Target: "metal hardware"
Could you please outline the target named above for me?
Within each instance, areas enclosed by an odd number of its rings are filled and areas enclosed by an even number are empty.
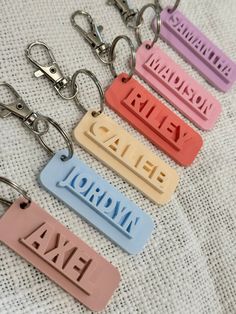
[[[26,202],[21,204],[23,205],[22,208],[24,208],[29,207],[31,202],[31,198],[28,196],[27,191],[23,190],[18,184],[11,180],[4,177],[0,176],[0,182],[2,182],[6,184],[14,189],[22,195],[22,196],[26,201]],[[4,198],[0,197],[0,202],[6,205],[10,206],[12,205],[12,201],[10,201]]]
[[[84,74],[88,76],[92,79],[96,86],[98,90],[100,98],[100,109],[98,110],[94,110],[93,114],[95,115],[93,116],[97,116],[100,114],[104,111],[104,95],[102,87],[96,76],[90,71],[86,69],[79,69],[73,74],[72,79],[72,85],[73,87],[76,83],[76,79],[79,74]],[[80,110],[84,113],[87,113],[88,110],[82,105],[77,96],[75,99],[76,104]]]
[[[136,64],[135,49],[133,44],[131,40],[128,36],[124,35],[119,35],[121,36],[118,36],[113,40],[110,51],[110,60],[113,60],[114,58],[115,48],[118,42],[122,39],[123,39],[127,42],[129,46],[131,51],[130,70],[128,77],[125,80],[124,78],[124,82],[125,82],[129,81],[132,77],[134,73]],[[117,73],[116,71],[113,63],[110,64],[110,69],[114,77],[117,77]]]
[[[49,131],[49,126],[51,125],[55,127],[63,137],[66,143],[68,150],[68,156],[62,156],[63,161],[69,160],[73,155],[73,146],[71,140],[67,134],[55,121],[48,117],[41,115],[40,113],[34,112],[27,106],[21,97],[15,89],[9,84],[4,82],[5,83],[0,83],[0,86],[4,86],[12,92],[15,97],[15,101],[10,104],[5,104],[0,101],[0,117],[4,118],[12,114],[19,118],[22,122],[24,126],[25,126],[35,135],[37,139],[46,150],[52,155],[54,154],[52,150],[46,145],[41,137]],[[41,127],[38,127],[40,123]]]
[[[145,11],[149,8],[152,8],[154,11],[156,15],[157,26],[154,38],[151,44],[147,46],[147,49],[149,49],[153,47],[153,46],[157,41],[159,37],[161,25],[161,22],[160,13],[159,13],[155,4],[150,3],[146,5],[142,7],[142,8],[138,14],[136,22],[137,22],[138,25],[143,19],[143,15]],[[136,40],[140,46],[142,43],[141,35],[140,32],[140,28],[136,28],[135,31]]]
[[[70,19],[73,27],[78,30],[78,31],[84,38],[89,44],[97,56],[103,63],[108,64],[109,64],[109,61],[105,60],[105,56],[108,52],[110,48],[110,45],[103,40],[101,33],[103,29],[103,25],[96,26],[92,17],[90,14],[82,10],[77,10],[72,14]],[[84,15],[87,19],[88,22],[90,26],[90,31],[86,31],[81,28],[75,21],[75,19],[77,15]]]
[[[180,0],[176,0],[175,3],[172,8],[169,8],[169,13],[172,13],[170,14],[174,13],[174,12],[178,7],[180,3]],[[160,4],[160,0],[155,0],[155,5],[157,8],[158,9],[161,11],[163,10],[162,6]]]
[[[131,28],[136,29],[138,26],[139,28],[141,24],[137,25],[135,21],[136,16],[138,12],[137,10],[134,10],[129,7],[128,1],[124,0],[108,0],[107,3],[108,5],[112,5],[116,7],[119,11],[122,18],[122,19],[126,25],[127,26]],[[142,21],[141,22],[142,24]]]
[[[71,100],[77,95],[78,91],[78,89],[76,85],[76,90],[73,90],[73,94],[71,96],[67,97],[63,95],[62,96],[61,90],[67,88],[67,87],[71,88],[71,83],[70,78],[64,76],[58,65],[54,56],[51,49],[44,43],[39,41],[34,41],[36,42],[31,43],[26,50],[26,57],[40,70],[37,70],[34,74],[36,78],[40,77],[44,75],[52,82],[54,87],[59,95],[64,99],[67,100]],[[50,59],[50,61],[48,65],[42,65],[33,58],[31,52],[32,48],[36,46],[41,46],[45,48],[47,52]]]

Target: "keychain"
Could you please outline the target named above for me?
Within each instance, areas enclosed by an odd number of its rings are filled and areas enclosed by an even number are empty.
[[[155,145],[162,150],[178,163],[183,166],[187,166],[191,164],[197,155],[202,145],[202,140],[201,136],[151,94],[140,84],[132,77],[134,73],[136,62],[134,47],[129,37],[122,35],[115,38],[109,50],[109,60],[108,64],[112,73],[115,78],[111,85],[107,89],[105,93],[105,100],[108,105],[123,118],[129,122],[134,127],[143,134]],[[128,75],[124,73],[117,76],[114,66],[115,56],[115,48],[117,44],[121,39],[125,40],[129,45],[131,52],[131,62],[130,60],[131,69]],[[138,26],[142,21],[142,15],[140,15]]]
[[[119,11],[122,18],[122,19],[127,27],[134,29],[135,29],[140,26],[138,25],[137,27],[136,19],[138,12],[138,10],[131,9],[129,6],[127,1],[125,0],[107,0],[107,4],[115,6],[118,10]]]
[[[70,91],[71,89],[71,80],[69,77],[65,77],[61,71],[52,52],[52,51],[44,42],[36,41],[30,44],[26,50],[26,56],[37,69],[38,67],[38,69],[34,74],[36,78],[43,76],[45,76],[53,83],[53,87],[54,87],[59,96],[65,100],[71,100],[75,98],[78,92],[78,88],[76,85],[74,90],[72,95],[67,97],[62,94],[62,90],[65,90],[67,87]],[[43,65],[38,62],[33,58],[32,53],[32,49],[37,46],[42,47],[47,51],[49,59],[50,59],[49,64]]]
[[[33,133],[44,148],[52,155],[51,159],[41,172],[39,178],[40,184],[50,193],[63,202],[75,212],[89,222],[128,253],[135,254],[141,251],[148,240],[153,230],[154,226],[152,218],[129,200],[105,180],[98,175],[74,155],[73,150],[73,144],[65,131],[53,120],[38,113],[32,112],[12,86],[6,83],[2,83],[1,85],[8,87],[16,97],[16,101],[11,104],[7,105],[0,103],[0,105],[3,109],[0,113],[0,117],[5,117],[11,114],[15,115],[23,121],[23,125],[27,126]],[[48,132],[50,124],[56,128],[63,137],[68,149],[60,150],[55,153],[48,146],[42,136]],[[40,131],[38,126],[40,122],[44,122],[44,129]],[[75,89],[76,84],[72,83]]]
[[[171,103],[176,108],[200,129],[209,130],[214,126],[221,112],[221,107],[218,101],[194,79],[189,75],[163,51],[155,44],[157,42],[161,25],[160,15],[156,11],[155,5],[151,4],[148,4],[141,9],[137,17],[138,25],[143,18],[143,14],[147,8],[152,8],[156,14],[157,27],[155,36],[152,42],[142,42],[140,32],[140,28],[137,28],[135,32],[139,47],[136,53],[136,65],[135,72],[158,93]]]
[[[192,122],[198,127],[203,130],[210,130],[215,124],[221,112],[221,107],[218,101],[205,89],[195,80],[189,75],[162,50],[155,44],[158,39],[161,26],[161,22],[160,15],[157,11],[157,6],[151,3],[144,6],[139,12],[136,17],[136,22],[135,35],[139,46],[136,52],[136,62],[135,73],[176,108]],[[146,41],[142,42],[140,31],[143,20],[143,14],[149,7],[154,11],[156,16],[155,20],[157,26],[155,30],[155,35],[153,41]]]
[[[76,86],[76,79],[79,74],[84,74],[91,78],[98,89],[100,97],[100,110],[93,109],[87,110],[81,103],[77,96],[75,99],[77,105],[85,115],[74,130],[73,135],[76,142],[123,178],[151,200],[159,204],[163,204],[170,200],[171,195],[175,190],[179,180],[176,171],[170,167],[158,157],[157,157],[143,145],[110,118],[103,113],[104,109],[104,96],[102,88],[95,75],[91,72],[85,69],[80,69],[73,74],[72,79],[72,86]]]
[[[115,38],[111,46],[110,52],[111,60],[114,59],[114,54],[115,48],[118,42],[123,38],[129,44],[131,51],[131,60],[130,64],[131,68],[129,74],[124,73],[117,75],[113,62],[109,66],[115,79],[105,92],[106,103],[116,112],[140,132],[146,136],[152,143],[162,150],[174,160],[182,166],[189,166],[194,160],[202,146],[202,139],[200,135],[189,126],[180,118],[155,97],[143,86],[136,80],[133,77],[136,62],[135,57],[134,47],[129,37],[122,35]]]
[[[79,301],[91,310],[98,311],[104,309],[118,286],[120,281],[120,275],[118,270],[109,262],[99,254],[97,253],[78,237],[71,232],[32,200],[24,190],[19,185],[8,179],[0,176],[0,181],[11,187],[21,194],[21,197],[12,202],[1,197],[0,202],[8,206],[7,212],[0,217],[0,241],[18,254]]]
[[[221,50],[215,45],[195,26],[179,11],[177,10],[180,0],[176,0],[173,8],[168,7],[162,10],[159,0],[155,0],[156,6],[161,12],[161,18],[162,24],[160,32],[160,36],[165,41],[173,48],[188,62],[211,84],[221,91],[226,92],[231,88],[236,79],[236,64]],[[154,30],[156,30],[157,24],[154,18],[153,25]]]

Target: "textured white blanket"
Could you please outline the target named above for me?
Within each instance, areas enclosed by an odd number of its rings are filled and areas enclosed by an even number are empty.
[[[47,153],[14,116],[0,121],[0,174],[13,179],[27,189],[34,200],[66,226],[119,268],[122,278],[120,286],[104,313],[182,313],[215,313],[236,313],[236,113],[236,85],[225,95],[207,84],[203,78],[169,47],[160,40],[157,44],[219,100],[223,108],[222,114],[214,129],[209,132],[200,132],[204,139],[204,146],[193,165],[186,169],[178,166],[108,108],[105,111],[127,130],[178,171],[181,177],[180,184],[170,203],[161,207],[156,206],[82,149],[76,146],[75,151],[78,156],[138,205],[151,215],[156,225],[154,234],[143,252],[137,256],[132,257],[122,251],[53,197],[38,186],[37,177],[40,171],[49,159]],[[118,34],[126,34],[134,39],[133,32],[125,27],[116,8],[107,6],[105,0],[40,0],[36,1],[24,0],[19,1],[2,0],[0,11],[0,81],[5,80],[13,85],[31,108],[55,119],[70,133],[83,115],[72,102],[63,101],[58,97],[47,79],[33,77],[34,68],[26,59],[24,50],[31,41],[42,40],[51,47],[56,58],[64,73],[71,76],[77,68],[87,68],[94,72],[105,88],[112,81],[110,70],[96,59],[89,46],[71,25],[70,16],[77,8],[87,11],[94,17],[95,23],[104,25],[103,35],[109,43]],[[0,245],[0,313],[19,313],[68,314],[88,312],[83,306],[5,246]],[[231,0],[181,0],[180,10],[236,62],[236,0]],[[80,78],[83,103],[91,107],[98,103],[98,95],[93,83],[86,79]],[[119,44],[117,67],[118,71],[127,70],[128,48]],[[52,132],[48,138],[48,143],[57,147],[62,144],[58,135]],[[149,1],[131,0],[131,4],[138,9]],[[4,196],[12,197],[12,191],[1,185],[1,191],[5,191]],[[143,32],[143,37],[151,39],[152,33],[147,27]],[[146,14],[148,26],[151,14]],[[81,23],[85,28],[87,22],[81,19]],[[163,5],[172,1],[163,0]],[[176,111],[163,100],[172,110]],[[0,102],[4,99],[0,96]]]

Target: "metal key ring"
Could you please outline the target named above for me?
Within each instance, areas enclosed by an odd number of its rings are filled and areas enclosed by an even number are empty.
[[[79,91],[78,86],[75,86],[73,90],[72,88],[73,91],[73,94],[72,95],[67,97],[62,94],[61,91],[62,89],[66,89],[64,87],[60,88],[58,88],[55,84],[54,87],[56,91],[61,98],[65,100],[73,100],[77,95]],[[71,81],[69,77],[68,80],[68,87],[71,87]]]
[[[45,134],[49,131],[49,123],[47,119],[48,118],[38,113],[36,113],[37,117],[36,118],[33,122],[33,133],[36,135],[41,136]],[[40,122],[44,124],[44,127],[42,131],[39,130],[39,124]],[[25,124],[26,126],[28,125],[26,124]]]
[[[61,158],[62,161],[67,161],[73,157],[74,150],[73,149],[73,145],[70,139],[68,134],[61,128],[59,124],[52,119],[48,117],[45,117],[48,122],[57,130],[58,130],[64,139],[66,143],[68,151],[68,156],[63,155]],[[50,155],[54,155],[54,153],[52,149],[46,144],[41,135],[35,134],[36,137],[39,142],[47,151]]]
[[[26,202],[22,204],[22,208],[26,208],[30,205],[31,201],[31,198],[28,196],[27,191],[23,190],[18,184],[11,180],[4,177],[0,176],[0,181],[6,184],[11,187],[22,195],[22,197],[28,202]],[[11,206],[13,202],[10,201],[6,199],[1,197],[0,200],[0,202],[6,205],[7,205]]]
[[[103,112],[104,110],[104,93],[101,85],[96,76],[90,71],[86,69],[79,69],[73,74],[72,79],[72,88],[76,83],[76,79],[79,74],[84,74],[90,77],[95,84],[98,90],[100,98],[100,110],[97,110],[92,113],[96,116],[97,116]],[[81,103],[78,98],[78,95],[75,99],[76,104],[80,110],[84,113],[87,113],[88,111]]]
[[[176,0],[175,3],[172,8],[169,8],[168,10],[170,14],[174,13],[175,9],[176,11],[180,3],[180,0]],[[164,10],[163,9],[161,5],[160,6],[160,2],[159,0],[155,0],[155,4],[157,8],[159,8],[160,11]]]
[[[131,40],[128,36],[124,35],[118,35],[113,41],[111,46],[110,51],[109,59],[113,61],[114,57],[115,48],[118,42],[122,39],[124,39],[129,45],[131,52],[131,60],[130,65],[131,63],[130,71],[127,78],[123,80],[125,81],[123,82],[128,82],[132,77],[134,73],[136,64],[135,49],[133,44]],[[110,64],[110,69],[112,73],[113,76],[116,77],[118,76],[113,63]]]
[[[153,47],[153,46],[157,41],[159,37],[161,24],[161,20],[160,15],[157,11],[157,6],[154,4],[150,3],[142,7],[142,9],[140,10],[136,21],[138,25],[142,19],[143,21],[143,15],[145,11],[149,8],[151,8],[154,10],[157,20],[157,27],[156,29],[154,38],[152,42],[147,48],[149,49]],[[140,32],[140,28],[135,29],[135,33],[136,39],[139,45],[142,45],[142,41]]]

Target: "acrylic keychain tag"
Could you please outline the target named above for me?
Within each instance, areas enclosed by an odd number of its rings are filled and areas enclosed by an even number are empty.
[[[154,227],[154,224],[150,216],[144,212],[116,189],[99,176],[81,161],[73,154],[73,147],[71,142],[67,135],[56,122],[31,111],[22,100],[19,95],[9,84],[3,83],[6,86],[16,95],[16,101],[11,105],[6,105],[0,104],[4,109],[5,114],[13,113],[22,118],[24,125],[28,126],[40,142],[53,156],[41,173],[39,177],[39,181],[44,188],[67,205],[78,214],[89,222],[125,251],[131,254],[135,254],[141,251],[150,237]],[[67,144],[67,150],[59,151],[55,154],[47,146],[43,140],[42,135],[47,132],[49,125],[46,124],[43,134],[37,134],[37,125],[40,121],[43,122],[49,121],[63,136]],[[68,150],[69,152],[68,157],[66,157]]]
[[[160,37],[179,53],[186,61],[196,68],[207,81],[221,91],[226,92],[231,88],[236,79],[236,64],[221,50],[215,45],[195,26],[180,12],[176,9],[180,1],[176,0],[176,5],[172,8],[167,7],[161,11],[161,21],[162,23],[160,33]],[[157,24],[155,18],[153,21],[153,29],[156,30]],[[160,8],[159,1],[156,1],[158,5]]]
[[[120,275],[117,269],[109,262],[97,253],[78,237],[56,220],[37,204],[31,201],[26,203],[25,198],[19,198],[9,207],[4,215],[0,219],[0,241],[10,248],[26,260],[88,308],[93,311],[99,311],[104,309],[112,295],[118,286],[120,279]],[[12,181],[8,181],[10,186]],[[5,183],[7,179],[3,178]]]
[[[61,155],[66,153],[62,151],[58,151],[41,172],[39,178],[40,184],[69,207],[102,232],[109,238],[130,254],[137,254],[143,249],[153,230],[154,224],[150,216],[144,212],[129,200],[111,185],[98,175],[75,156],[65,163],[61,159]]]
[[[142,43],[140,32],[140,28],[136,28],[136,36],[139,46],[136,52],[136,65],[135,70],[136,74],[152,87],[157,92],[167,100],[199,128],[205,130],[210,130],[215,124],[221,112],[221,107],[218,101],[194,79],[189,75],[154,43],[157,41],[159,34],[161,22],[160,17],[155,10],[159,27],[156,30],[157,33],[153,41],[146,41]],[[144,11],[149,7],[155,9],[155,4],[148,4],[141,9],[137,18],[138,25],[142,19]]]
[[[75,98],[77,106],[85,113],[82,119],[73,131],[73,136],[76,142],[86,150],[93,155],[123,178],[151,200],[156,203],[163,204],[170,200],[171,195],[175,190],[179,180],[177,172],[157,157],[131,135],[109,117],[103,113],[104,107],[104,96],[102,88],[95,75],[86,69],[82,69],[75,72],[72,78],[72,86],[76,84],[76,77],[81,73],[88,75],[96,85],[98,89],[100,97],[100,110],[87,110],[81,103],[77,97]]]
[[[162,150],[174,160],[182,166],[189,166],[194,160],[202,146],[202,139],[200,135],[189,126],[180,118],[156,98],[136,80],[132,77],[135,66],[135,58],[132,52],[131,69],[129,75],[124,73],[117,76],[112,63],[110,66],[115,78],[112,83],[105,92],[106,103],[124,119],[128,121],[131,125],[144,135],[155,145]],[[131,40],[126,36],[119,36],[114,39],[110,52],[112,56],[114,53],[114,49],[117,43],[121,39],[125,39],[129,44],[132,50],[134,49]]]

